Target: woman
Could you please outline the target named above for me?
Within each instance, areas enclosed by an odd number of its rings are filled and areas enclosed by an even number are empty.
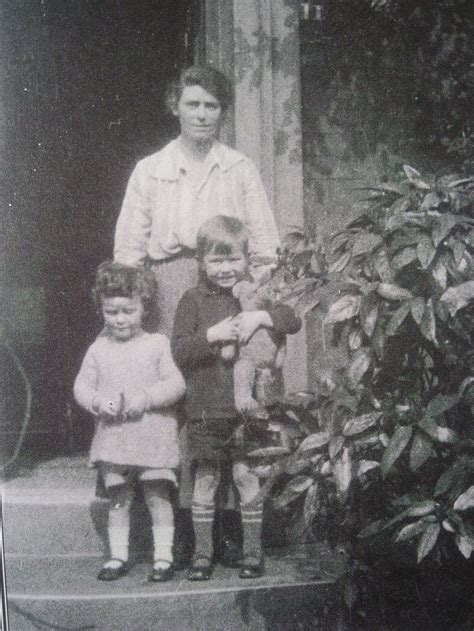
[[[241,153],[219,142],[218,137],[222,122],[232,101],[232,89],[226,77],[214,68],[203,66],[192,66],[182,72],[179,80],[171,85],[167,97],[167,106],[180,123],[180,135],[161,150],[139,161],[130,178],[116,228],[114,252],[115,261],[129,265],[151,265],[158,283],[157,320],[155,330],[170,337],[177,304],[185,291],[196,285],[198,278],[198,264],[194,254],[197,231],[202,223],[215,215],[235,216],[245,223],[250,233],[250,247],[255,260],[275,259],[279,240],[276,224],[259,173],[251,160]],[[183,431],[180,436],[182,463],[180,490],[181,505],[190,504],[192,492],[190,469],[186,454],[186,438]],[[178,549],[187,547],[183,513],[177,515],[177,545],[176,556],[189,557],[191,551]],[[190,514],[185,517],[191,525]]]
[[[170,87],[167,104],[172,113],[179,118],[181,134],[162,149],[140,161],[131,176],[116,227],[114,257],[118,262],[130,265],[149,263],[156,274],[159,290],[159,332],[171,335],[173,319],[177,304],[185,290],[195,285],[197,278],[197,263],[194,257],[197,230],[204,221],[218,214],[238,217],[246,224],[250,232],[252,253],[259,257],[274,257],[279,243],[278,232],[259,173],[252,161],[241,153],[219,142],[218,135],[226,112],[232,101],[231,87],[224,75],[212,67],[194,66],[183,71],[179,81]]]

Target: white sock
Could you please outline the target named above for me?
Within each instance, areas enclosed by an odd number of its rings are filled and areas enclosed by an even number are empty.
[[[174,527],[170,526],[157,526],[152,528],[154,547],[154,565],[155,569],[165,569],[170,566],[173,561],[173,556],[172,551],[174,535]]]
[[[119,559],[123,561],[128,561],[129,533],[129,527],[119,527],[109,526],[108,529],[110,553],[110,559]]]

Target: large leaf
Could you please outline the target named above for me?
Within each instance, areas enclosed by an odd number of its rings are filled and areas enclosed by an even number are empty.
[[[305,528],[308,530],[311,526],[318,512],[318,482],[314,482],[309,488],[306,495],[305,499],[303,512],[304,518]]]
[[[447,285],[447,267],[442,258],[439,258],[435,263],[432,269],[432,275],[435,281],[440,288],[440,289],[445,290]]]
[[[426,235],[421,235],[417,247],[417,255],[423,269],[425,269],[429,266],[433,259],[436,253],[436,249],[430,237]]]
[[[423,316],[425,307],[425,303],[422,297],[417,297],[410,302],[411,308],[411,313],[414,320],[420,326]]]
[[[433,418],[426,416],[418,423],[419,427],[425,431],[431,438],[439,442],[449,444],[453,444],[457,442],[458,438],[455,432],[449,428],[445,427],[439,426]]]
[[[440,524],[435,523],[433,524],[429,524],[420,539],[417,550],[417,562],[420,563],[422,559],[426,557],[436,544],[441,528]]]
[[[361,348],[355,352],[347,370],[347,376],[352,385],[357,385],[361,381],[371,364],[371,358],[370,349],[366,348]]]
[[[375,268],[382,282],[387,283],[393,283],[393,276],[392,271],[387,253],[385,248],[380,248],[374,255],[373,260]]]
[[[416,536],[425,531],[429,524],[425,521],[419,520],[411,524],[406,525],[400,530],[395,539],[396,543],[397,542],[408,540]]]
[[[330,307],[325,319],[325,323],[333,323],[343,321],[351,318],[358,314],[360,306],[361,298],[360,296],[350,295],[346,295],[341,298]]]
[[[378,461],[373,461],[362,459],[357,464],[356,469],[356,473],[357,477],[359,477],[363,475],[369,471],[381,465]]]
[[[467,463],[463,458],[455,462],[441,474],[436,484],[434,495],[437,497],[446,493],[454,486],[467,467]]]
[[[377,289],[377,293],[384,298],[388,300],[406,300],[414,297],[411,292],[397,285],[388,283],[380,283]]]
[[[372,337],[377,321],[379,310],[377,296],[372,292],[362,298],[360,305],[360,318],[362,329],[369,338]]]
[[[436,336],[436,323],[434,311],[433,306],[433,301],[431,297],[426,302],[422,320],[420,326],[420,330],[423,336],[427,339],[432,342],[437,343]]]
[[[456,406],[459,402],[459,394],[449,395],[438,394],[428,403],[425,414],[427,416],[439,416],[443,414],[450,409]]]
[[[406,247],[395,255],[392,259],[392,266],[396,271],[406,266],[412,262],[417,258],[417,251],[416,247],[410,246],[411,247]]]
[[[354,242],[352,250],[352,255],[355,256],[365,254],[372,251],[378,247],[384,242],[381,236],[370,232],[363,232],[358,234]]]
[[[404,321],[407,315],[411,312],[412,308],[412,301],[410,301],[402,304],[393,315],[386,328],[386,333],[387,337],[394,335],[400,326]]]
[[[311,434],[304,439],[298,448],[298,452],[303,453],[310,450],[320,448],[328,444],[330,439],[330,434],[327,432],[319,432]]]
[[[432,231],[432,237],[434,245],[438,246],[440,242],[448,236],[452,229],[458,222],[458,220],[454,214],[446,213],[441,215],[436,219],[436,223]]]
[[[334,459],[340,452],[341,451],[345,441],[343,436],[336,436],[331,439],[331,440],[329,444],[329,453],[330,459]]]
[[[411,426],[402,426],[396,430],[384,452],[381,463],[381,468],[383,476],[386,476],[388,472],[404,450],[412,437],[413,429]]]
[[[284,447],[280,447],[276,446],[274,447],[269,447],[257,449],[252,451],[247,454],[247,457],[252,458],[271,458],[286,455],[290,452]]]
[[[344,270],[348,263],[351,257],[351,252],[347,252],[342,254],[339,258],[330,265],[328,271],[331,273],[338,273]]]
[[[440,300],[445,303],[448,308],[450,315],[454,317],[459,309],[460,309],[467,305],[474,297],[474,281],[469,281],[456,286],[448,288],[441,297]]]
[[[436,456],[436,452],[432,448],[432,444],[429,438],[420,433],[416,433],[413,440],[410,452],[409,466],[412,471],[416,470],[424,464],[430,457]]]
[[[333,473],[337,491],[339,496],[345,496],[349,489],[352,478],[353,468],[349,448],[345,447],[333,464]]]
[[[472,553],[473,549],[472,543],[470,539],[462,535],[456,535],[455,540],[459,550],[463,556],[467,559],[469,559]]]
[[[417,188],[423,190],[428,190],[430,187],[422,178],[421,174],[416,170],[408,165],[404,165],[403,168],[407,177],[412,184]]]
[[[470,488],[458,497],[454,504],[453,508],[460,511],[469,509],[474,507],[474,486],[471,486]]]
[[[357,350],[361,348],[362,342],[362,334],[360,330],[353,330],[350,334],[348,340],[348,345],[351,350]]]
[[[273,501],[275,508],[283,508],[295,500],[313,484],[313,477],[301,475],[294,478],[289,482],[280,494]]]
[[[373,412],[366,414],[362,415],[348,421],[345,425],[343,431],[344,436],[353,436],[359,434],[376,425],[383,413],[379,412]]]

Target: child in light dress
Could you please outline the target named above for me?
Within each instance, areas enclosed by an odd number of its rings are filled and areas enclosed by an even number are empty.
[[[154,547],[154,565],[148,580],[159,582],[173,578],[173,554],[174,520],[170,492],[177,483],[176,471],[179,464],[179,454],[175,405],[185,392],[185,383],[172,358],[169,340],[165,335],[148,333],[143,330],[143,324],[155,300],[156,282],[152,272],[144,268],[135,268],[112,262],[105,262],[99,268],[93,293],[95,301],[104,318],[104,329],[87,351],[74,385],[74,396],[78,403],[95,417],[95,429],[90,452],[90,462],[99,467],[111,501],[108,525],[110,557],[99,572],[98,579],[104,581],[115,580],[127,574],[130,521],[130,510],[135,479],[140,480],[143,485],[145,499],[151,516]]]

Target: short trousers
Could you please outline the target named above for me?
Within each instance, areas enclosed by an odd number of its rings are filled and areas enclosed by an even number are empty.
[[[166,468],[154,468],[138,466],[131,466],[105,462],[100,463],[100,469],[106,489],[107,488],[120,485],[133,484],[138,480],[142,482],[162,480],[167,480],[177,487],[177,479],[176,474],[172,469]]]
[[[242,418],[223,418],[219,419],[192,420],[187,422],[188,444],[191,461],[209,460],[216,461],[225,461],[246,460],[247,454],[257,449],[270,446],[272,438],[268,426],[268,421],[253,420],[242,426]]]

